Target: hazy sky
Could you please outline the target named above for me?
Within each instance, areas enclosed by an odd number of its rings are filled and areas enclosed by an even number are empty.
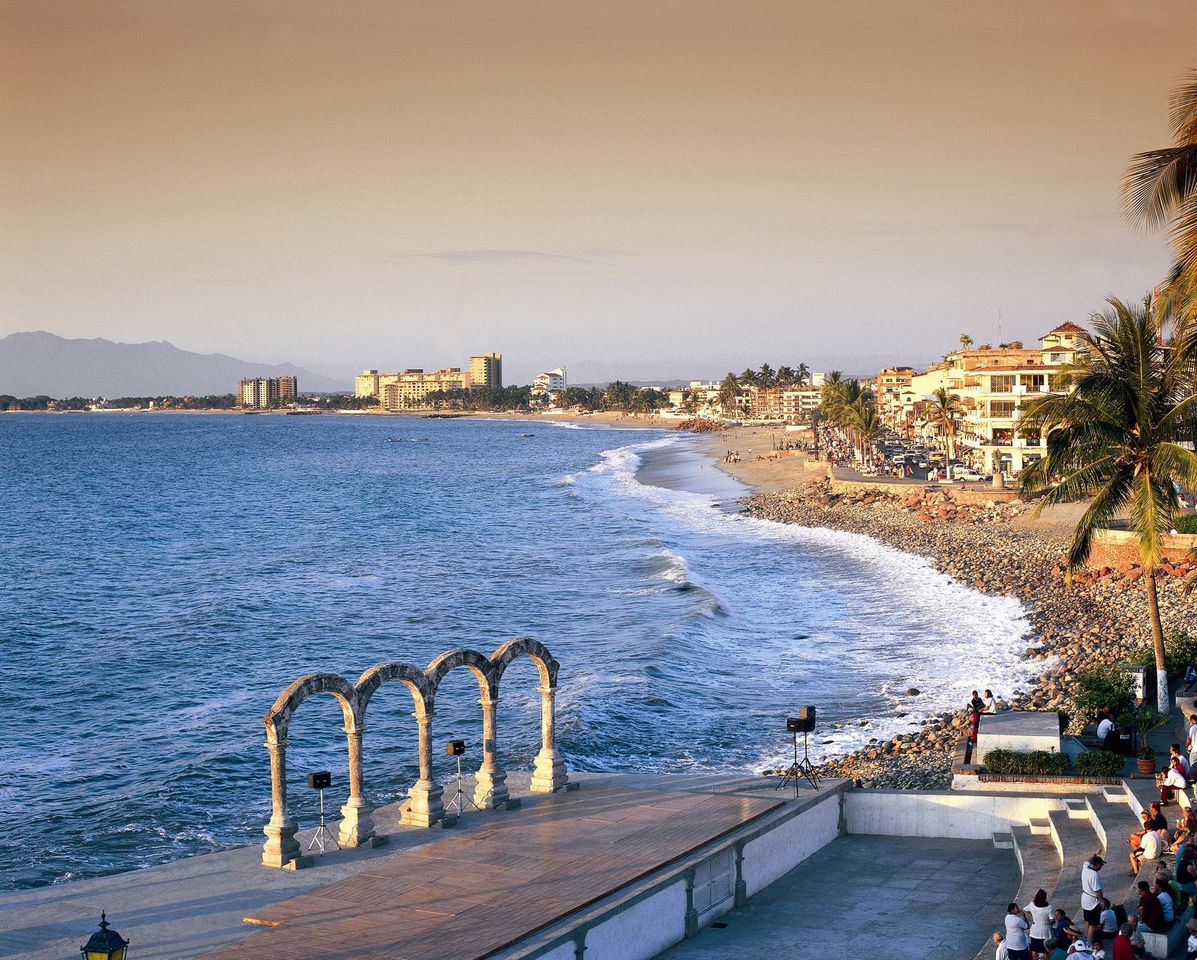
[[[1139,297],[1165,273],[1166,243],[1123,225],[1117,186],[1129,154],[1168,143],[1167,94],[1197,63],[1197,3],[1140,0],[714,2],[301,0],[0,0],[0,335],[31,329],[132,341],[167,339],[179,346],[348,374],[359,368],[456,365],[472,351],[503,351],[509,382],[566,363],[574,380],[712,375],[765,361],[869,372],[885,361],[927,362],[968,332],[978,341],[1037,337],[1064,319],[1081,320],[1109,294]]]

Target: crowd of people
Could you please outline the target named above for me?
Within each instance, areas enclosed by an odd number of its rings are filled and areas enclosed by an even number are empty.
[[[1010,903],[1004,921],[1004,930],[993,933],[997,960],[1136,960],[1147,956],[1143,933],[1170,932],[1192,902],[1197,904],[1197,816],[1192,805],[1185,806],[1171,827],[1163,808],[1174,802],[1177,792],[1187,790],[1193,764],[1197,762],[1197,714],[1191,714],[1184,748],[1178,743],[1170,744],[1168,769],[1156,779],[1161,797],[1140,814],[1140,827],[1127,837],[1129,869],[1135,880],[1136,909],[1129,912],[1121,905],[1112,904],[1104,893],[1101,874],[1106,861],[1096,853],[1081,869],[1081,903],[1083,932],[1062,909],[1051,904],[1045,891],[1040,889],[1026,906]],[[974,737],[982,713],[997,709],[989,690],[983,699],[975,690],[969,705],[973,720]],[[1186,922],[1185,960],[1197,960],[1197,918]],[[1107,710],[1096,732],[1107,746],[1118,733],[1112,717]]]
[[[1081,904],[1083,931],[1064,910],[1051,904],[1045,890],[1039,889],[1031,902],[1021,907],[1016,903],[1009,903],[1004,921],[1004,930],[993,933],[996,960],[1134,960],[1147,957],[1144,932],[1168,932],[1197,892],[1193,884],[1192,860],[1193,848],[1184,843],[1177,857],[1177,878],[1172,877],[1166,867],[1161,867],[1152,884],[1145,880],[1137,881],[1138,907],[1129,915],[1121,905],[1114,905],[1104,894],[1100,875],[1106,861],[1096,854],[1083,866]],[[1197,958],[1197,918],[1187,922],[1186,959]],[[1190,864],[1187,882],[1179,882],[1181,862]],[[1161,816],[1157,809],[1154,815],[1144,810],[1145,833],[1152,832],[1146,822]]]

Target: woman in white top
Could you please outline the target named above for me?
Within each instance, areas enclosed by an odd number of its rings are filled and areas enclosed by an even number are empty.
[[[1031,960],[1040,960],[1049,956],[1045,941],[1051,937],[1052,919],[1055,910],[1048,902],[1046,891],[1040,888],[1036,893],[1032,902],[1027,904],[1025,908],[1025,915],[1030,918],[1029,939],[1029,949],[1031,956]]]
[[[1027,935],[1029,924],[1022,911],[1016,903],[1010,903],[1004,920],[1006,932],[1005,942],[1009,960],[1030,960],[1029,942]]]
[[[983,707],[983,713],[996,714],[998,711],[997,702],[991,690],[986,689],[982,697]]]

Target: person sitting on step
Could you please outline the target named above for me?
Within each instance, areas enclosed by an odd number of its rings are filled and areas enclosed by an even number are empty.
[[[1146,932],[1162,932],[1165,928],[1161,904],[1146,881],[1139,881],[1136,885],[1139,897],[1138,913],[1140,926]]]

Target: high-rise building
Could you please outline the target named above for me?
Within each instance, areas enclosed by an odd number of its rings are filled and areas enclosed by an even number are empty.
[[[473,386],[477,388],[501,388],[503,384],[502,377],[502,355],[491,352],[470,357],[470,367],[469,371]]]
[[[294,402],[297,394],[297,380],[293,375],[277,378],[249,378],[239,381],[237,395],[239,406],[252,409],[269,409]]]

